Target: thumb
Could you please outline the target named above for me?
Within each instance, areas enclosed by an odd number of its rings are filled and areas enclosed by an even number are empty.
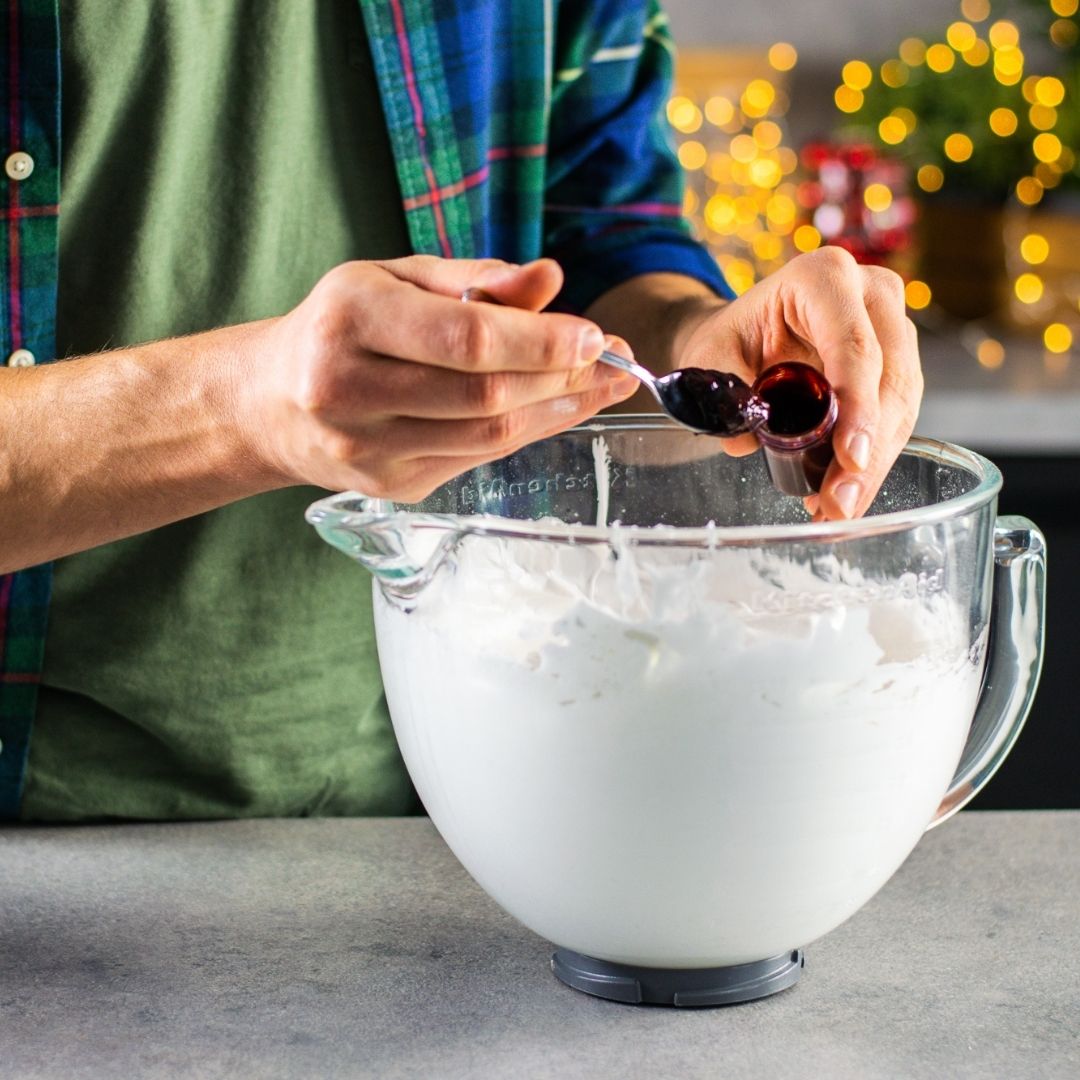
[[[563,271],[553,259],[542,258],[521,266],[495,259],[443,259],[431,256],[413,256],[407,258],[382,262],[378,264],[400,279],[431,292],[459,298],[469,289],[482,289],[495,301],[504,305],[535,311],[539,311],[552,301],[563,284]]]

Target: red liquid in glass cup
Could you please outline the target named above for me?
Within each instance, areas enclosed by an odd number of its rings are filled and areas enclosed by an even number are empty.
[[[751,390],[768,408],[767,418],[754,432],[762,446],[770,479],[777,489],[787,494],[801,496],[817,493],[833,458],[832,435],[838,412],[836,396],[825,376],[808,364],[790,360],[770,367],[760,375]]]

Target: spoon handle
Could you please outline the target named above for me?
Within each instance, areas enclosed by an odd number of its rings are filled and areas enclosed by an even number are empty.
[[[661,406],[667,408],[662,398],[654,376],[644,367],[631,360],[609,351],[605,350],[598,357],[599,361],[628,373],[640,380],[651,392]]]

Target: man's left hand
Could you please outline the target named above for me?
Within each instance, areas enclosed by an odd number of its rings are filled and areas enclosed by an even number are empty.
[[[766,367],[785,360],[802,360],[823,371],[837,393],[839,412],[833,439],[835,457],[818,496],[808,499],[808,507],[818,519],[852,518],[866,511],[914,428],[923,389],[916,328],[906,316],[903,284],[900,276],[882,267],[861,266],[843,249],[828,247],[796,258],[728,304],[699,309],[691,334],[684,337],[674,365],[732,371],[751,382]],[[724,441],[726,451],[738,455],[755,451],[758,442],[751,434]]]

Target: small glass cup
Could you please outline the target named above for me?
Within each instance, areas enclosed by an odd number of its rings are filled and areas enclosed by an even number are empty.
[[[825,376],[808,364],[792,361],[771,366],[758,377],[751,390],[770,406],[768,419],[754,431],[762,447],[769,477],[776,489],[788,495],[803,496],[817,493],[833,458],[832,435],[838,412],[836,395]]]

